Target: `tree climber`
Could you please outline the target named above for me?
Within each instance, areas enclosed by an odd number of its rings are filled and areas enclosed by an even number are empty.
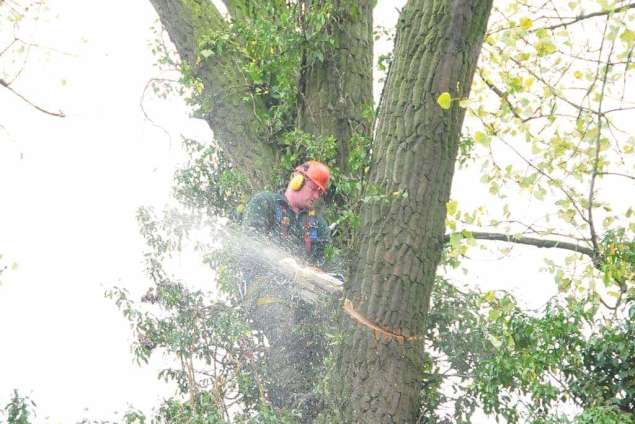
[[[270,347],[267,353],[268,394],[271,402],[277,407],[299,409],[307,423],[319,412],[317,397],[313,391],[316,378],[315,372],[320,369],[326,347],[325,337],[316,327],[316,321],[320,321],[320,306],[306,302],[308,295],[318,297],[315,293],[301,293],[297,280],[302,277],[296,273],[296,278],[289,278],[289,273],[279,272],[284,263],[264,264],[260,261],[247,259],[242,265],[246,288],[245,303],[256,328],[266,336]],[[330,169],[322,163],[311,160],[296,167],[284,192],[259,192],[248,202],[243,219],[243,229],[246,234],[267,239],[293,257],[321,269],[326,265],[325,249],[331,242],[330,230],[325,219],[315,209],[316,202],[326,194],[330,176]]]
[[[295,257],[304,259],[311,264],[318,267],[323,266],[325,261],[324,254],[325,247],[330,243],[330,230],[325,220],[314,208],[317,201],[326,193],[331,171],[326,165],[316,161],[308,161],[295,168],[285,191],[277,193],[271,192],[260,192],[253,197],[247,205],[243,221],[243,228],[250,233],[254,232],[268,237]]]

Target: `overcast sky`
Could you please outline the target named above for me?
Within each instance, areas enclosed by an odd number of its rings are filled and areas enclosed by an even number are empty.
[[[53,111],[62,110],[67,116],[62,119],[44,115],[4,89],[0,93],[0,156],[0,251],[4,262],[17,262],[17,268],[3,275],[0,290],[0,406],[7,402],[12,389],[18,388],[38,402],[38,422],[71,423],[84,417],[107,418],[130,403],[147,411],[168,389],[156,380],[156,366],[140,368],[133,364],[129,348],[131,338],[128,324],[103,293],[105,288],[119,284],[138,294],[148,286],[142,271],[142,245],[135,219],[135,210],[142,205],[163,205],[168,199],[173,171],[182,158],[178,139],[181,133],[203,141],[211,139],[211,131],[200,121],[190,118],[186,107],[180,99],[159,100],[149,97],[145,103],[148,114],[171,134],[171,139],[145,119],[138,103],[149,78],[159,76],[147,43],[155,37],[150,28],[156,24],[156,16],[148,1],[95,1],[50,0],[41,20],[22,35],[42,47],[32,48],[23,71],[13,87],[39,105]],[[518,289],[522,298],[536,296],[536,273],[517,273],[521,252],[508,260],[494,264],[494,257],[482,257],[483,269],[472,281],[484,288],[501,287],[495,276],[505,272],[517,276],[504,287]],[[387,24],[396,16],[393,3],[376,12],[377,18]],[[522,262],[530,269],[539,269],[542,259],[533,256],[530,263]],[[0,28],[0,48],[11,34],[5,26]],[[543,281],[536,305],[550,293]]]
[[[32,48],[23,71],[13,87],[37,104],[53,111],[62,110],[68,117],[61,119],[40,113],[4,89],[0,94],[0,169],[0,251],[5,262],[17,262],[17,269],[3,275],[0,290],[0,404],[4,405],[12,389],[17,387],[37,401],[40,421],[71,423],[83,417],[106,418],[130,402],[144,409],[156,404],[166,388],[157,382],[154,367],[140,368],[133,364],[129,348],[131,339],[128,324],[110,301],[103,297],[104,288],[119,284],[139,293],[148,285],[142,271],[142,245],[135,219],[135,209],[142,205],[163,205],[169,196],[173,169],[182,158],[178,142],[181,132],[202,140],[212,136],[203,123],[188,118],[188,110],[180,100],[156,101],[150,95],[145,104],[148,114],[171,133],[172,140],[145,119],[138,103],[147,80],[158,75],[148,46],[157,17],[148,1],[90,1],[50,0],[39,22],[21,35],[43,47]],[[10,35],[2,25],[2,46]]]

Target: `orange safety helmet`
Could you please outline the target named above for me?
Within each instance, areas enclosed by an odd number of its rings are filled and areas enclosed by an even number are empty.
[[[328,184],[330,177],[330,171],[328,167],[324,164],[320,162],[312,160],[310,160],[295,168],[295,171],[308,178],[316,184],[320,188],[322,192],[326,192]],[[302,186],[303,181],[300,181],[299,187],[294,190],[299,190]]]

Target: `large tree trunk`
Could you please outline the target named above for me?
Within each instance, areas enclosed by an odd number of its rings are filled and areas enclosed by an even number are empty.
[[[344,320],[347,335],[338,358],[336,394],[342,403],[336,409],[341,423],[417,423],[424,331],[430,295],[443,246],[444,224],[464,111],[455,101],[449,110],[442,110],[435,101],[442,92],[450,92],[453,98],[467,97],[493,0],[413,0],[403,10],[399,20],[394,59],[387,83],[374,146],[370,183],[389,196],[391,201],[377,201],[363,206],[357,259],[352,265],[351,280],[346,289],[346,295],[354,308]]]
[[[370,137],[371,119],[363,116],[365,109],[373,108],[372,89],[373,37],[372,10],[375,2],[371,0],[352,1],[348,0],[334,0],[333,20],[328,24],[328,30],[336,45],[322,60],[303,67],[301,75],[297,127],[303,131],[320,136],[333,136],[338,142],[337,165],[341,172],[346,172],[350,139],[355,134]],[[305,7],[311,7],[316,1],[304,0]]]
[[[260,137],[256,117],[254,112],[264,107],[257,99],[251,96],[243,79],[229,57],[214,55],[203,61],[197,61],[198,38],[207,28],[220,28],[227,24],[210,0],[195,0],[186,2],[182,0],[150,0],[178,53],[180,58],[202,82],[203,90],[196,96],[201,117],[205,119],[214,133],[215,140],[221,145],[224,152],[240,172],[247,177],[254,189],[261,189],[272,182],[272,164],[274,160],[274,152],[270,145]],[[248,103],[243,98],[252,98]]]

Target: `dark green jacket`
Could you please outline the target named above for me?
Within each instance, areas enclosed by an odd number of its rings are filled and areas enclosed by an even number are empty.
[[[323,267],[325,259],[325,248],[331,241],[330,230],[322,215],[317,214],[317,240],[312,242],[311,254],[307,255],[304,242],[305,226],[308,211],[304,210],[297,214],[291,209],[286,199],[282,193],[266,192],[260,192],[250,200],[246,208],[243,219],[243,228],[246,233],[269,238],[279,246],[289,251],[292,255],[306,260],[315,266]],[[282,235],[279,222],[275,220],[276,205],[286,209],[289,220],[288,233],[286,237]]]

